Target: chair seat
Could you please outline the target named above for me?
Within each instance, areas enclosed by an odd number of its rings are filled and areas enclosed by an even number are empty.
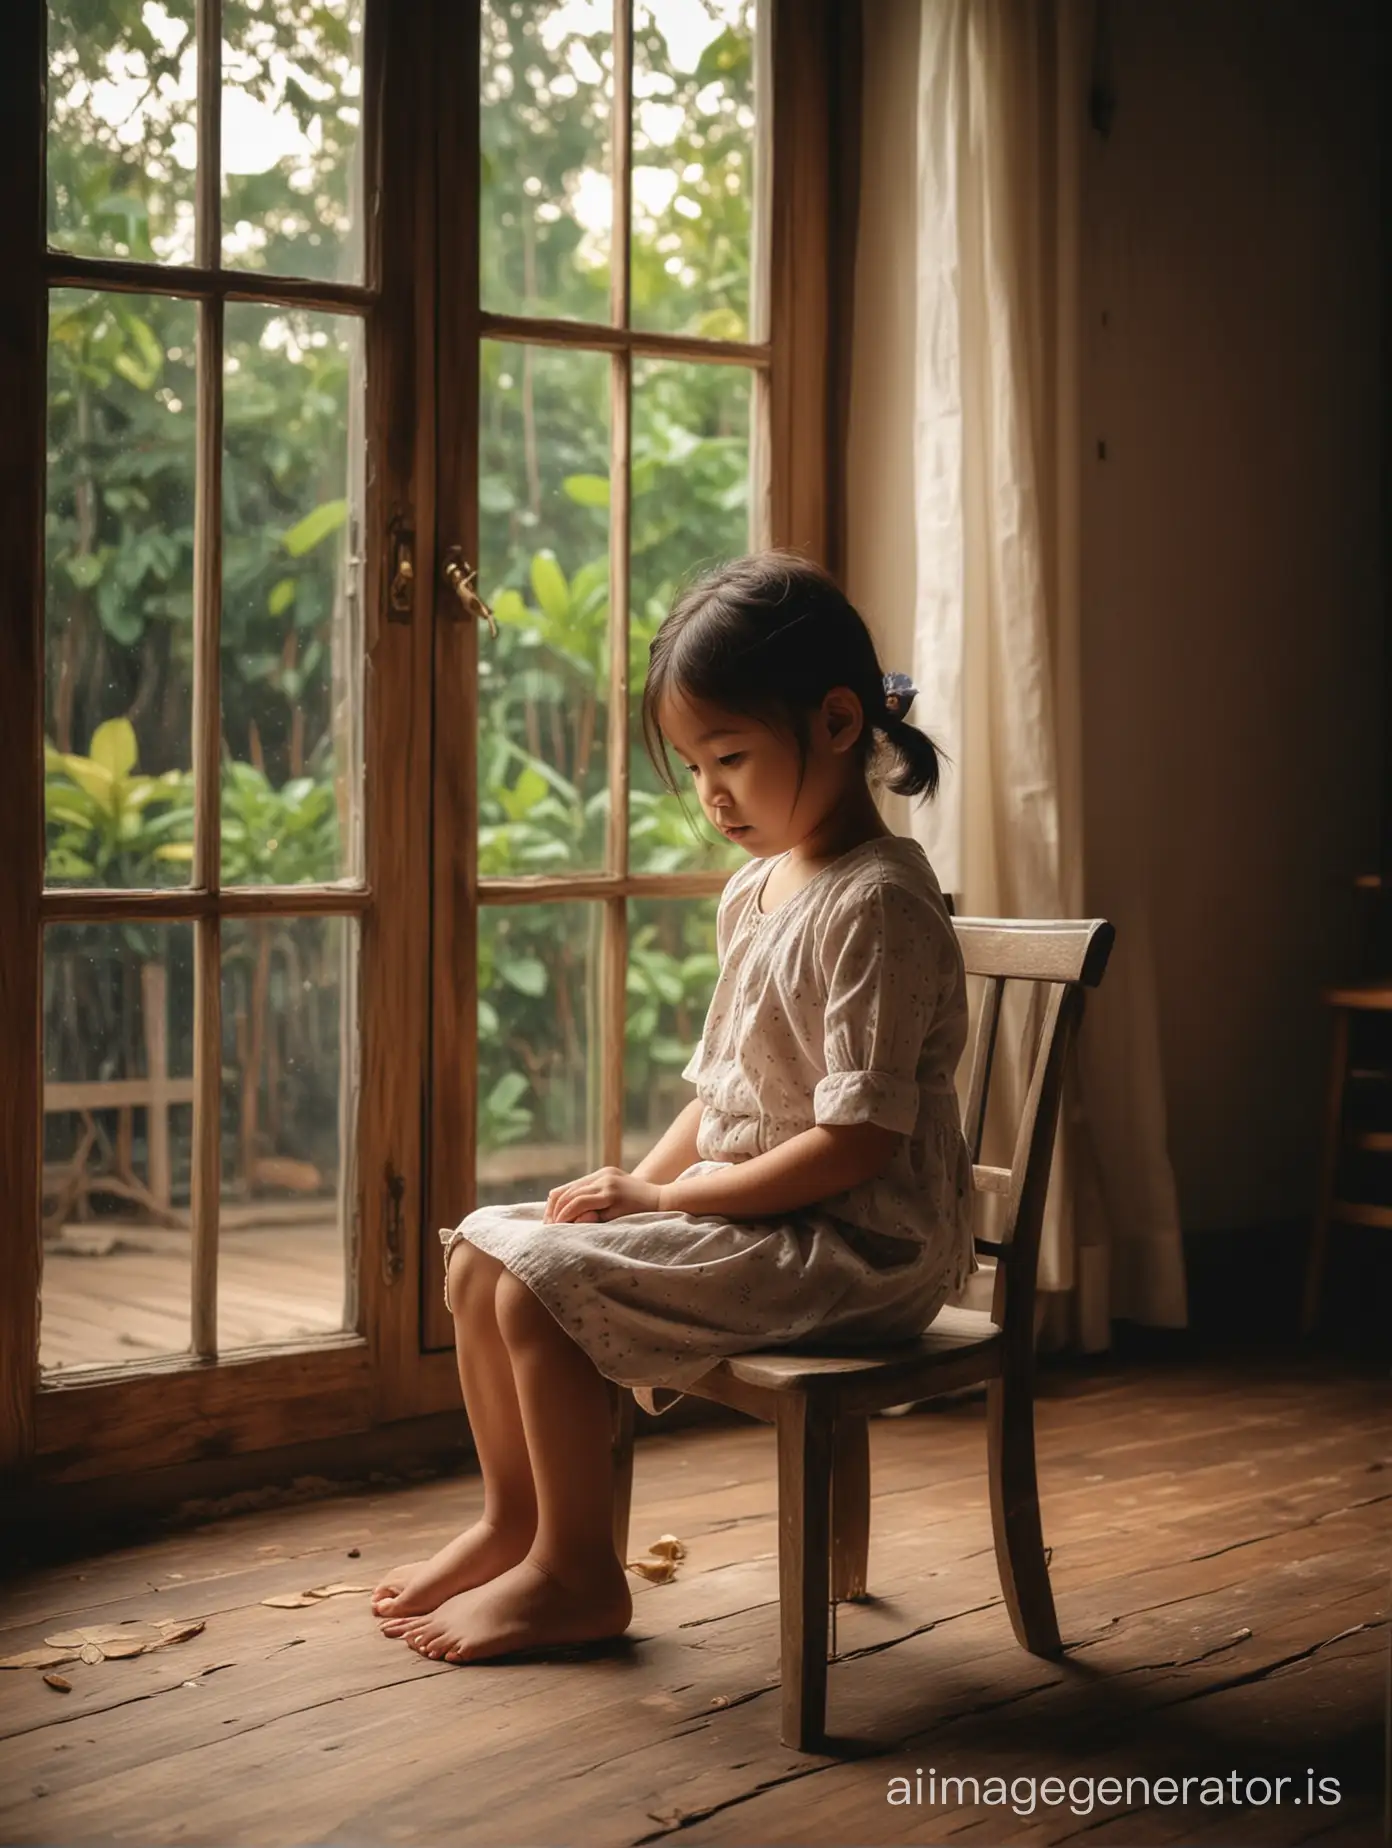
[[[854,1382],[858,1401],[883,1390],[883,1405],[899,1403],[905,1387],[931,1379],[935,1372],[951,1366],[954,1386],[961,1383],[956,1374],[986,1379],[998,1371],[997,1356],[1002,1334],[986,1312],[946,1305],[924,1333],[911,1342],[871,1347],[816,1350],[777,1349],[745,1353],[727,1358],[714,1370],[750,1387],[776,1393],[836,1389]],[[699,1394],[705,1380],[692,1389]],[[971,1363],[980,1360],[979,1372]]]

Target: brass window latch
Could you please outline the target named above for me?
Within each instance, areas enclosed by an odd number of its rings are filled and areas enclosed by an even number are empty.
[[[389,621],[409,622],[413,613],[414,599],[414,532],[397,516],[388,527],[389,555],[391,572],[388,589],[388,609]]]
[[[484,619],[487,623],[491,637],[496,639],[498,631],[493,612],[480,596],[476,586],[477,572],[463,556],[462,548],[456,545],[447,549],[443,561],[443,575],[455,594],[465,615],[475,620]]]

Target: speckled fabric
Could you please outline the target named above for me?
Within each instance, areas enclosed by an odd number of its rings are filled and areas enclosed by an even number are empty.
[[[700,1044],[685,1070],[703,1104],[693,1173],[751,1158],[818,1124],[876,1123],[901,1134],[891,1160],[877,1178],[786,1219],[732,1223],[716,1217],[650,1212],[599,1223],[544,1224],[540,1202],[482,1208],[441,1235],[447,1254],[461,1238],[494,1257],[528,1285],[605,1376],[631,1387],[690,1385],[719,1357],[768,1346],[856,1344],[906,1339],[921,1331],[976,1267],[971,1238],[971,1172],[952,1078],[966,1038],[967,1002],[960,950],[934,874],[917,842],[892,837],[865,843],[835,861],[769,914],[758,903],[776,861],[752,861],[730,878],[716,921],[721,969]]]

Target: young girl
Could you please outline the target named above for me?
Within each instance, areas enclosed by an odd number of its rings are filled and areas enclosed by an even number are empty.
[[[643,705],[645,739],[665,782],[677,787],[666,749],[679,756],[708,820],[752,856],[724,887],[716,928],[721,968],[700,1045],[685,1071],[698,1094],[633,1173],[608,1166],[553,1190],[544,1203],[482,1208],[443,1236],[461,1384],[485,1482],[483,1517],[429,1560],[390,1572],[373,1597],[384,1630],[430,1657],[459,1661],[619,1635],[632,1618],[627,1578],[613,1547],[610,1380],[635,1388],[690,1385],[720,1357],[775,1345],[897,1342],[921,1332],[975,1267],[969,1221],[971,1172],[952,1082],[968,1020],[961,955],[937,881],[920,847],[883,826],[867,778],[881,755],[891,760],[895,792],[931,797],[939,779],[935,746],[905,719],[913,690],[902,676],[883,676],[863,620],[826,575],[797,557],[765,552],[716,571],[682,595],[654,640]]]

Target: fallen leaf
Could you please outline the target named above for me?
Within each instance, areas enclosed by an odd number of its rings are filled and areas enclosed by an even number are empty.
[[[89,1638],[83,1630],[59,1632],[44,1638],[45,1646],[57,1649],[70,1649],[78,1652]]]
[[[182,1643],[201,1633],[205,1627],[205,1620],[166,1620],[161,1627],[161,1633],[157,1641],[147,1644],[146,1649],[155,1649]]]
[[[109,1660],[134,1658],[154,1646],[138,1638],[131,1638],[120,1640],[111,1640],[101,1646],[102,1654]]]
[[[81,1636],[82,1642],[94,1644],[105,1650],[109,1643],[123,1643],[134,1640],[142,1643],[157,1642],[163,1633],[163,1626],[152,1623],[132,1621],[124,1624],[89,1626],[74,1634]]]
[[[305,1595],[312,1599],[324,1599],[341,1595],[352,1595],[369,1593],[373,1588],[367,1586],[344,1582],[336,1582],[327,1585],[311,1589]]]
[[[717,1695],[710,1700],[709,1704],[712,1709],[728,1708],[729,1704],[729,1698],[722,1695]]]
[[[263,1606],[279,1609],[294,1609],[303,1608],[318,1602],[316,1598],[306,1593],[288,1593],[273,1596],[260,1600]]]
[[[677,1564],[672,1559],[644,1559],[629,1561],[627,1569],[638,1574],[653,1583],[665,1583],[671,1580],[675,1574]]]
[[[680,1560],[686,1556],[687,1548],[675,1535],[666,1534],[647,1549],[651,1555],[673,1560]]]
[[[29,1650],[0,1660],[0,1669],[52,1668],[78,1659],[78,1651],[70,1648],[42,1648]]]
[[[86,1642],[80,1652],[80,1658],[83,1663],[89,1665],[98,1665],[105,1659],[103,1650],[96,1643]]]
[[[43,1679],[46,1684],[57,1691],[66,1693],[72,1691],[72,1684],[65,1678],[55,1673],[45,1673]]]

